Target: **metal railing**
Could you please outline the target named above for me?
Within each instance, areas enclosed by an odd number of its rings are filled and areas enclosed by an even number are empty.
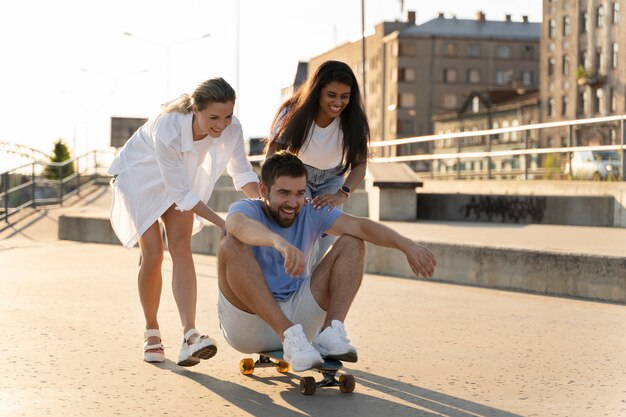
[[[543,123],[496,129],[440,134],[383,141],[370,142],[370,148],[374,155],[370,161],[374,163],[406,162],[411,163],[422,162],[428,165],[428,170],[421,169],[434,178],[519,178],[523,179],[552,178],[566,178],[564,170],[574,151],[600,151],[615,150],[619,151],[619,173],[614,179],[622,178],[626,169],[623,150],[626,144],[624,124],[626,120],[626,115],[620,115],[568,121]],[[520,168],[494,169],[493,164],[494,160],[521,157]],[[611,145],[580,146],[585,133],[595,129],[606,131],[594,133],[598,142],[610,142]],[[401,146],[410,146],[416,144],[427,144],[428,152],[398,155]],[[565,146],[551,147],[540,147],[541,141],[549,135],[564,139]],[[453,161],[453,173],[447,170],[443,172],[437,170],[437,161]],[[482,162],[483,169],[473,170],[465,169],[465,162]],[[550,164],[541,163],[547,160],[541,156],[566,154]],[[455,148],[434,145],[444,141],[455,142]],[[465,144],[470,139],[477,139],[482,148]],[[500,140],[503,136],[507,138],[507,143],[502,144]],[[378,157],[379,150],[388,155]],[[497,146],[507,149],[493,149]],[[509,140],[512,135],[517,140]]]
[[[107,177],[106,171],[114,155],[112,151],[95,150],[60,163],[37,160],[0,173],[0,220],[8,222],[10,217],[26,207],[36,207],[48,205],[63,205],[64,201],[74,195],[78,195],[86,188]]]
[[[403,162],[411,164],[422,163],[426,165],[426,169],[413,166],[415,170],[432,178],[447,179],[451,178],[516,179],[568,179],[564,172],[565,165],[571,160],[572,152],[586,150],[596,151],[609,150],[618,150],[620,154],[620,173],[612,179],[622,178],[626,168],[624,164],[625,132],[624,126],[626,115],[619,115],[569,121],[542,123],[486,130],[439,134],[382,141],[370,141],[371,163],[384,163]],[[584,130],[599,125],[614,130],[614,138],[604,138],[604,142],[610,139],[611,145],[581,146]],[[541,142],[549,135],[565,139],[565,146],[541,147]],[[520,163],[518,168],[512,166],[506,169],[494,167],[494,161],[515,160]],[[406,152],[401,156],[401,147],[422,145],[419,151]],[[467,163],[482,162],[483,169],[466,169]],[[453,169],[443,171],[436,169],[444,165],[437,162],[451,162]],[[252,162],[259,162],[263,160],[262,154],[249,157]],[[473,146],[463,143],[473,139],[479,142],[481,146]],[[547,155],[560,156],[550,163],[547,163]],[[454,147],[436,145],[446,141],[454,143]],[[508,139],[502,144],[502,138]]]

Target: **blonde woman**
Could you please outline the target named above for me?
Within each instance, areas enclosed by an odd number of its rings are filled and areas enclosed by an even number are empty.
[[[223,78],[214,78],[201,83],[191,95],[184,95],[163,107],[163,111],[137,130],[122,149],[109,168],[109,174],[115,177],[112,181],[113,199],[111,218],[113,229],[124,246],[130,248],[139,243],[142,259],[138,277],[138,289],[146,324],[143,359],[148,362],[163,362],[165,358],[157,317],[162,287],[161,270],[164,244],[159,227],[159,219],[164,223],[168,247],[173,263],[172,288],[183,328],[184,337],[177,363],[181,366],[193,366],[215,355],[217,348],[215,341],[196,330],[197,283],[191,248],[191,236],[203,227],[203,219],[224,229],[224,220],[207,205],[216,182],[225,170],[233,177],[235,188],[243,191],[248,198],[258,198],[258,180],[245,153],[242,128],[233,111],[236,95],[232,87]]]

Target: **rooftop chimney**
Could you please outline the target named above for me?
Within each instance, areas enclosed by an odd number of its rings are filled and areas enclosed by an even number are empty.
[[[505,17],[506,22],[511,22],[511,14],[506,14]]]
[[[444,13],[443,12],[439,12],[438,17],[440,19],[445,19]]]
[[[486,21],[486,17],[484,12],[483,11],[479,11],[476,13],[475,20],[478,22],[483,23]]]
[[[416,24],[416,12],[412,10],[407,12],[407,20],[409,24],[414,25]]]
[[[523,15],[522,18],[522,22],[524,23],[528,23],[528,17],[527,15]]]

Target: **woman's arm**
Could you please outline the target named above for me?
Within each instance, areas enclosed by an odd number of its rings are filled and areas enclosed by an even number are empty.
[[[271,156],[280,150],[285,149],[285,146],[281,144],[274,140],[271,140],[268,145],[267,148],[265,155],[265,159],[269,158]]]
[[[260,198],[259,188],[257,182],[251,182],[249,183],[244,185],[241,189],[246,196],[246,197],[251,198]]]
[[[345,203],[349,196],[339,189],[335,194],[326,194],[317,196],[312,202],[313,206],[317,208],[321,208],[327,205],[334,207]],[[344,186],[348,187],[353,192],[360,184],[363,180],[365,176],[367,166],[367,162],[362,162],[351,169],[344,182]]]
[[[225,229],[225,221],[206,204],[200,200],[191,210],[192,212],[201,217],[214,224],[222,229]]]

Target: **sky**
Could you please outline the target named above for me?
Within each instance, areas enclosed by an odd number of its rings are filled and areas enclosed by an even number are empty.
[[[62,137],[74,156],[93,149],[109,148],[110,116],[150,117],[158,113],[160,104],[192,91],[202,81],[215,76],[224,77],[238,93],[237,114],[242,123],[245,137],[266,135],[275,111],[280,104],[280,89],[293,83],[298,60],[305,61],[343,43],[359,40],[361,33],[361,0],[118,0],[96,1],[72,0],[33,0],[5,2],[0,15],[0,92],[2,96],[0,103],[0,141],[29,145],[50,153],[55,141]],[[418,24],[434,18],[442,11],[447,17],[472,18],[478,10],[485,11],[487,19],[500,20],[509,12],[515,21],[527,14],[531,21],[541,22],[542,0],[523,2],[508,0],[403,0],[365,0],[365,33],[373,33],[375,24],[385,20],[406,19],[400,8],[416,11]]]

